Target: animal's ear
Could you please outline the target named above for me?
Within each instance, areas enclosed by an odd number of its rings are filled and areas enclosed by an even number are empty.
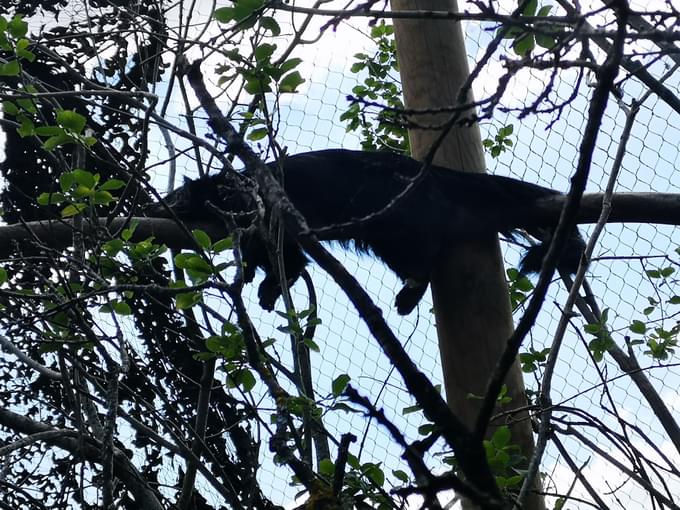
[[[190,181],[191,183],[191,179],[189,177],[185,176],[183,177],[184,183],[184,185],[187,185]]]

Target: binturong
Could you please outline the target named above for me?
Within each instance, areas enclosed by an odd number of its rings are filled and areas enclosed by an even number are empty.
[[[536,201],[560,193],[554,190],[507,177],[457,171],[432,165],[419,175],[423,164],[411,158],[391,153],[330,149],[293,155],[268,164],[272,171],[282,170],[283,186],[292,203],[305,218],[310,228],[324,241],[338,241],[342,247],[373,255],[384,262],[405,284],[396,297],[395,305],[399,314],[407,315],[415,308],[426,290],[435,264],[458,243],[479,238],[495,231],[513,239],[517,229],[524,229],[540,243],[527,248],[520,264],[521,273],[538,272],[554,229],[531,225],[531,207]],[[214,210],[206,206],[208,202],[238,220],[235,225],[245,228],[255,215],[257,199],[242,189],[243,177],[225,173],[185,181],[184,185],[168,194],[163,203],[152,204],[145,212],[148,217],[169,217],[169,208],[182,220],[205,220],[216,217]],[[266,274],[258,290],[260,305],[267,310],[272,310],[281,292],[277,275],[267,250],[267,244],[258,228],[243,229],[241,241],[244,281],[252,282],[257,268],[262,268]],[[282,252],[287,282],[294,283],[309,261],[291,235],[284,235]],[[585,245],[578,231],[574,230],[564,248],[558,265],[559,269],[572,273],[576,271]],[[408,191],[393,202],[409,185],[415,176],[419,176]]]

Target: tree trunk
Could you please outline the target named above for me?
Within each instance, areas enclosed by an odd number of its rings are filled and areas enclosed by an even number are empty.
[[[486,386],[513,328],[508,290],[497,236],[491,235],[483,241],[458,245],[434,271],[431,284],[447,401],[452,409],[469,427],[473,427],[479,410],[479,399],[471,399],[469,395],[484,396]],[[398,57],[406,107],[410,109],[449,107],[459,104],[459,91],[469,72],[460,23],[446,20],[412,19],[394,19]],[[467,127],[453,127],[437,150],[433,162],[439,165],[466,171],[482,172],[486,169],[478,124]],[[458,11],[456,0],[391,0],[393,10],[425,10]],[[525,411],[514,416],[513,438],[527,458],[532,454],[534,444],[531,426]],[[527,403],[520,365],[516,362],[506,382],[512,401],[502,409],[523,408]],[[423,160],[442,131],[412,129],[409,133],[413,157]],[[419,125],[437,125],[447,123],[450,113],[413,116],[413,120]],[[525,508],[533,510],[545,510],[542,496],[531,497]],[[464,508],[475,508],[467,501]]]

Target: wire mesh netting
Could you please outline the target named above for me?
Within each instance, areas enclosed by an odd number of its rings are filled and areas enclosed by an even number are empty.
[[[628,329],[633,320],[674,326],[673,312],[669,309],[647,317],[643,312],[651,300],[662,301],[657,283],[645,271],[667,265],[677,246],[678,234],[676,227],[641,224],[609,224],[599,242],[588,277],[601,306],[610,310],[610,326],[616,342],[624,349],[626,337],[640,338]],[[583,333],[583,319],[576,316],[563,346],[553,384],[553,403],[594,417],[622,433],[632,433],[634,446],[658,460],[654,447],[671,452],[666,434],[634,384],[608,356],[596,364],[587,345],[592,338]],[[350,373],[359,388],[390,415],[409,438],[417,439],[421,416],[402,416],[403,410],[412,404],[397,375],[386,367],[384,359],[337,287],[317,270],[313,271],[319,297],[319,308],[323,326],[316,336],[322,351],[313,357],[320,389],[329,389],[333,374]],[[360,29],[360,22],[352,19],[351,26],[341,25],[336,31],[324,33],[325,44],[335,49],[332,53],[320,52],[305,61],[313,68],[304,92],[282,107],[280,141],[294,151],[339,146],[351,148],[358,146],[358,138],[339,129],[338,117],[348,108],[344,98],[363,76],[350,73],[354,53],[375,51],[369,38],[356,38],[366,44],[339,51]],[[518,121],[516,112],[496,110],[493,120],[481,123],[482,138],[491,138],[503,125],[514,124],[514,146],[495,160],[486,155],[490,173],[513,176],[566,192],[575,167],[587,114],[591,84],[583,82],[574,100],[560,113],[528,116]],[[629,141],[615,190],[674,192],[680,183],[675,167],[678,156],[676,114],[656,96],[646,97]],[[416,317],[401,318],[391,312],[391,300],[399,285],[375,260],[338,253],[383,309],[417,365],[435,381],[442,381],[430,297],[423,300]],[[610,504],[646,508],[646,492],[578,440],[565,440],[565,446],[589,480]],[[642,99],[646,89],[634,79],[627,79],[621,101],[610,103],[599,135],[588,186],[590,192],[604,190],[632,100]],[[400,452],[385,447],[390,442],[379,426],[348,416],[326,424],[340,432],[352,430],[365,440],[362,459],[383,463],[386,472],[403,468]],[[645,372],[677,417],[679,373],[673,359],[653,360],[638,347],[635,351]],[[526,345],[537,350],[550,346],[565,295],[561,284],[555,283]],[[575,479],[557,448],[550,448],[541,467],[547,493],[566,494]],[[545,73],[527,72],[517,77],[506,107],[517,108],[530,102],[545,84]],[[493,34],[470,22],[465,31],[471,66],[488,45]],[[478,99],[495,92],[494,73],[501,64],[493,61],[483,70],[473,89]],[[606,441],[593,424],[588,433],[591,440],[616,459],[623,455],[614,442]],[[558,99],[566,102],[572,93],[574,75],[565,72],[552,91]],[[528,390],[538,390],[541,370],[526,375]],[[517,263],[517,252],[511,245],[505,253],[508,265]],[[668,493],[676,497],[680,490],[676,480],[669,480]],[[589,499],[578,482],[570,495]],[[678,80],[675,74],[664,84],[677,93]],[[672,284],[666,290],[673,296]],[[629,425],[622,428],[618,419]],[[589,227],[581,226],[587,236]],[[670,458],[677,461],[677,451]]]
[[[574,471],[586,479],[609,507],[650,508],[650,492],[655,502],[680,498],[680,456],[647,399],[601,342],[611,341],[635,359],[676,420],[680,417],[680,374],[674,354],[678,297],[673,273],[663,271],[677,264],[678,231],[674,226],[629,223],[607,225],[597,245],[587,278],[606,321],[602,329],[584,327],[589,322],[579,314],[572,317],[552,379],[553,436],[540,468],[549,506],[557,508],[561,497],[570,495],[578,508],[592,506],[592,496]],[[350,376],[353,385],[402,432],[408,443],[423,438],[431,429],[401,379],[342,290],[322,269],[309,265],[317,296],[314,303],[302,279],[290,291],[297,311],[315,307],[320,321],[313,339],[312,376],[317,398],[326,405],[322,418],[331,438],[352,432],[358,439],[349,450],[365,465],[376,463],[387,476],[386,490],[402,486],[400,472],[409,470],[402,451],[385,428],[356,408],[331,409],[333,383],[342,373]],[[370,31],[377,23],[358,16],[328,25],[330,19],[314,15],[293,55],[301,60],[298,70],[305,80],[293,94],[266,95],[272,138],[249,139],[265,160],[272,158],[272,140],[291,154],[333,147],[361,149],[363,138],[340,118],[353,103],[348,98],[367,77],[367,71],[352,69],[358,60],[377,54],[376,41]],[[551,82],[549,72],[527,68],[516,73],[492,116],[481,120],[482,139],[494,139],[500,129],[512,124],[511,143],[496,158],[487,153],[488,170],[566,192],[579,157],[596,76],[566,68]],[[597,192],[605,190],[633,102],[641,102],[617,179],[616,191],[675,192],[680,186],[677,172],[679,131],[676,112],[635,77],[622,73],[599,130],[586,191]],[[392,305],[402,282],[378,260],[332,244],[331,251],[370,294],[415,364],[437,385],[442,381],[436,326],[429,291],[412,314],[400,317]],[[261,380],[250,392],[230,387],[235,398],[249,403],[259,416],[243,419],[259,447],[258,481],[265,495],[275,503],[290,509],[306,500],[299,483],[292,483],[292,472],[268,450],[279,409]],[[216,171],[220,163],[206,150],[195,150],[192,140],[174,132],[170,145],[156,126],[151,125],[149,176],[156,190],[168,191],[168,175],[175,172],[171,188],[181,184],[181,176],[196,177],[200,168]],[[248,311],[262,340],[274,339],[270,352],[281,368],[294,366],[285,314],[261,310],[256,290],[263,276],[244,289]],[[563,283],[554,281],[538,319],[524,343],[523,351],[540,352],[551,346],[567,295]],[[219,144],[191,95],[186,102],[176,94],[170,95],[164,119],[188,131],[187,111],[194,108],[197,137]],[[211,42],[186,48],[187,58],[204,58],[204,72],[224,64],[225,54],[210,46],[225,34],[213,25],[203,33],[203,25],[182,36],[187,40],[200,36]],[[217,78],[209,80],[220,106],[236,123],[248,118],[249,106],[241,85],[219,89]],[[469,66],[474,67],[496,36],[496,24],[465,22]],[[472,89],[477,100],[495,93],[507,58],[500,53],[481,69]],[[93,312],[98,325],[106,331],[122,330],[132,352],[146,358],[135,322]],[[275,14],[282,33],[273,38],[281,52],[294,38],[305,16],[282,11]],[[159,490],[171,495],[184,468],[170,456],[157,475]],[[659,79],[674,65],[671,56],[631,49]],[[546,358],[527,364],[525,381],[532,403],[541,387]],[[440,443],[425,457],[436,475],[450,470],[451,452]],[[234,308],[216,292],[204,294],[209,309],[231,319]],[[207,501],[218,507],[225,499],[200,473],[196,486]],[[517,266],[521,250],[513,242],[503,243],[506,266]],[[548,112],[523,112],[548,88]],[[128,424],[119,424],[118,437],[122,444],[134,444],[137,435]],[[199,2],[193,10],[194,21],[210,20],[212,6]],[[680,87],[679,74],[668,73],[663,85],[677,96]],[[245,54],[258,45],[246,36],[233,47]],[[26,470],[41,465],[42,459],[26,458]],[[155,92],[162,97],[169,83],[163,79]],[[142,466],[145,457],[139,451],[130,457]],[[236,456],[237,446],[228,438],[229,455]],[[215,377],[227,387],[228,377],[221,372]],[[284,388],[295,394],[295,384],[285,381]],[[235,271],[231,266],[224,274],[229,281]],[[374,107],[365,114],[370,119],[380,108]],[[522,316],[524,305],[518,305],[515,318]],[[593,227],[580,226],[586,238]],[[414,497],[405,504],[415,506],[421,501]],[[208,313],[197,322],[211,323]],[[418,246],[405,245],[404,250],[418,250]],[[109,58],[105,48],[98,57]],[[604,326],[611,336],[601,336]]]

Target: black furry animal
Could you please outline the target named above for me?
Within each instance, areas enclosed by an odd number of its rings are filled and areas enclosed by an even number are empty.
[[[518,217],[526,220],[528,207],[538,199],[558,194],[553,190],[507,177],[457,171],[430,165],[424,178],[395,206],[367,222],[356,221],[353,227],[338,234],[319,235],[321,240],[338,241],[345,247],[353,245],[360,252],[372,253],[379,258],[404,281],[405,285],[395,298],[398,313],[405,315],[411,312],[427,289],[434,264],[452,244],[493,232],[500,232],[512,237],[512,230],[522,227],[544,242],[528,249],[521,266],[523,272],[538,272],[550,235],[549,231],[518,223]],[[385,152],[368,152],[333,149],[303,153],[286,157],[282,163],[284,188],[295,207],[302,213],[311,229],[319,229],[360,219],[381,210],[408,185],[409,179],[417,175],[423,164],[408,157]],[[179,218],[200,220],[211,214],[204,204],[210,203],[230,213],[243,213],[255,210],[255,199],[239,189],[238,176],[225,174],[190,180],[167,196],[165,202]],[[263,268],[266,275],[258,291],[261,307],[272,310],[281,290],[262,237],[255,232],[243,236],[241,243],[245,281],[252,281],[257,267]],[[289,235],[283,239],[283,258],[288,281],[292,284],[298,277],[308,261],[298,245]],[[576,270],[585,244],[576,230],[568,242],[560,261],[560,267],[570,272]],[[147,212],[148,216],[169,216],[163,204],[154,204]],[[270,168],[277,169],[277,163],[269,163]]]

